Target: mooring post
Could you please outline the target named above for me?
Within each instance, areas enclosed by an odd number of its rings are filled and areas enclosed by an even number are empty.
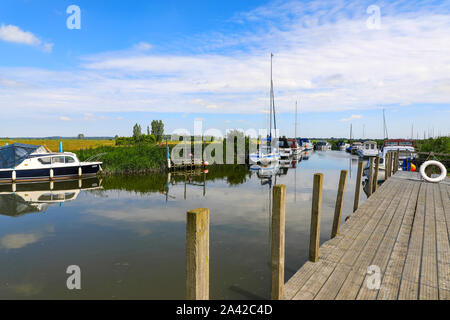
[[[377,189],[378,185],[378,176],[379,172],[380,158],[378,155],[375,159],[375,169],[373,183],[373,191],[374,193]]]
[[[209,300],[209,240],[210,218],[210,213],[209,209],[203,208],[187,211],[186,238],[186,298],[189,300]]]
[[[334,217],[332,230],[331,234],[331,238],[333,238],[340,234],[339,231],[342,213],[342,210],[345,190],[348,172],[347,170],[342,170],[340,176],[340,177],[336,202]]]
[[[271,300],[280,300],[283,298],[284,290],[284,279],[285,257],[285,209],[286,189],[286,185],[274,185],[273,190],[272,224],[272,237],[271,260]]]
[[[360,195],[361,185],[363,170],[363,162],[359,161],[358,164],[358,169],[356,182],[355,189],[355,194],[353,212],[354,212],[358,209],[359,205]]]
[[[319,252],[320,230],[321,210],[322,196],[323,174],[319,173],[314,174],[313,190],[312,205],[311,217],[310,236],[309,257],[309,261],[314,262],[318,261]]]
[[[398,171],[399,161],[399,151],[398,149],[395,153],[394,160],[393,166],[394,164],[393,170],[393,174],[394,174]]]
[[[392,166],[391,163],[391,152],[387,152],[386,154],[385,165],[385,182],[390,176]]]
[[[373,190],[373,186],[374,168],[374,158],[372,157],[370,157],[369,162],[369,169],[368,182],[367,180],[368,186],[368,191],[367,189],[368,196],[369,198],[372,194]]]

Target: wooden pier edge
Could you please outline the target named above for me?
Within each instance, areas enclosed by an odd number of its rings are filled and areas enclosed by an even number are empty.
[[[423,181],[417,173],[399,170],[369,197],[342,227],[341,235],[325,242],[320,248],[319,260],[314,263],[308,260],[286,283],[284,299],[291,300],[416,300],[450,300],[450,274],[447,269],[450,264],[450,240],[448,236],[450,229],[450,181],[448,177],[441,183],[430,183]],[[395,154],[392,154],[391,165],[395,163]]]

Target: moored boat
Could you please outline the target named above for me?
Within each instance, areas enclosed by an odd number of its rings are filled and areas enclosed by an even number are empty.
[[[321,151],[326,151],[331,150],[331,145],[326,141],[320,141],[315,144],[315,149]]]
[[[76,178],[96,175],[101,169],[102,162],[80,162],[76,154],[69,152],[61,152],[57,153],[46,150],[45,146],[16,143],[0,148],[0,183],[23,182],[30,182],[50,180],[59,180]]]
[[[362,148],[362,143],[357,141],[358,142],[353,142],[353,143],[350,150],[351,150],[351,154],[357,155],[358,154],[358,150]]]
[[[298,138],[297,141],[299,146],[303,147],[304,150],[313,150],[314,148],[314,144],[307,138]]]
[[[280,159],[280,154],[278,148],[278,140],[276,134],[277,130],[276,129],[275,106],[272,73],[272,68],[273,54],[271,54],[271,85],[270,89],[269,124],[269,133],[266,139],[263,139],[262,143],[258,147],[258,151],[249,155],[250,164],[254,164],[266,166],[273,163],[277,163]],[[273,137],[273,130],[274,129],[275,134]]]
[[[292,156],[292,150],[286,138],[280,138],[279,140],[279,144],[278,146],[281,160],[282,159],[286,159]]]
[[[377,143],[374,141],[365,141],[362,145],[362,147],[357,150],[357,153],[360,157],[365,158],[370,157],[374,157],[379,155],[379,151],[377,147]]]
[[[297,158],[301,157],[301,151],[304,149],[298,145],[296,139],[287,139],[288,144],[291,149],[292,155]]]

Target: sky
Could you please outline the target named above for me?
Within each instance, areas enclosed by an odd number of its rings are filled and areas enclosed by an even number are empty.
[[[270,80],[270,54],[273,53],[273,78],[278,127],[281,135],[294,136],[297,100],[297,135],[305,137],[348,137],[351,123],[355,138],[383,138],[383,108],[390,138],[450,135],[450,1],[401,0],[393,1],[353,1],[343,0],[323,1],[195,0],[142,1],[82,0],[1,0],[0,7],[0,137],[18,137],[73,136],[82,133],[86,136],[130,136],[135,122],[146,128],[154,119],[163,120],[167,134],[181,128],[193,131],[194,121],[202,121],[203,129],[215,129],[225,134],[227,129],[261,129],[267,127],[268,120]]]

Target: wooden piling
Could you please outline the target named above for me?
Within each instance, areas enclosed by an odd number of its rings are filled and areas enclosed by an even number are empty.
[[[337,195],[336,202],[334,217],[332,230],[331,234],[331,238],[333,238],[340,234],[339,231],[342,214],[342,210],[345,190],[346,186],[346,183],[348,172],[347,170],[342,170],[340,176],[338,191]]]
[[[389,177],[390,179],[391,174],[392,164],[392,154],[391,152],[387,152],[386,154],[385,165],[385,182]]]
[[[375,159],[375,167],[373,183],[373,192],[377,192],[376,191],[378,187],[378,176],[379,172],[380,158],[378,155]]]
[[[395,153],[394,157],[393,166],[393,174],[394,174],[398,171],[399,157],[399,152],[398,149]]]
[[[361,186],[362,177],[363,171],[363,162],[359,161],[361,162],[358,162],[358,167],[357,178],[355,188],[355,194],[353,212],[354,212],[358,209],[359,205],[360,196]]]
[[[285,257],[285,209],[286,189],[286,185],[276,185],[273,189],[272,225],[272,237],[271,260],[271,300],[282,300],[284,293],[284,279]]]
[[[373,190],[373,186],[374,168],[374,158],[372,157],[370,157],[369,162],[369,169],[368,182],[367,180],[368,186],[367,193],[369,198],[372,194]]]
[[[186,298],[189,300],[209,300],[209,239],[210,217],[209,209],[203,208],[187,211],[186,238]]]
[[[313,190],[312,205],[311,217],[310,236],[309,257],[309,261],[314,262],[318,261],[319,250],[320,230],[321,211],[322,197],[323,174],[319,173],[314,174]]]

